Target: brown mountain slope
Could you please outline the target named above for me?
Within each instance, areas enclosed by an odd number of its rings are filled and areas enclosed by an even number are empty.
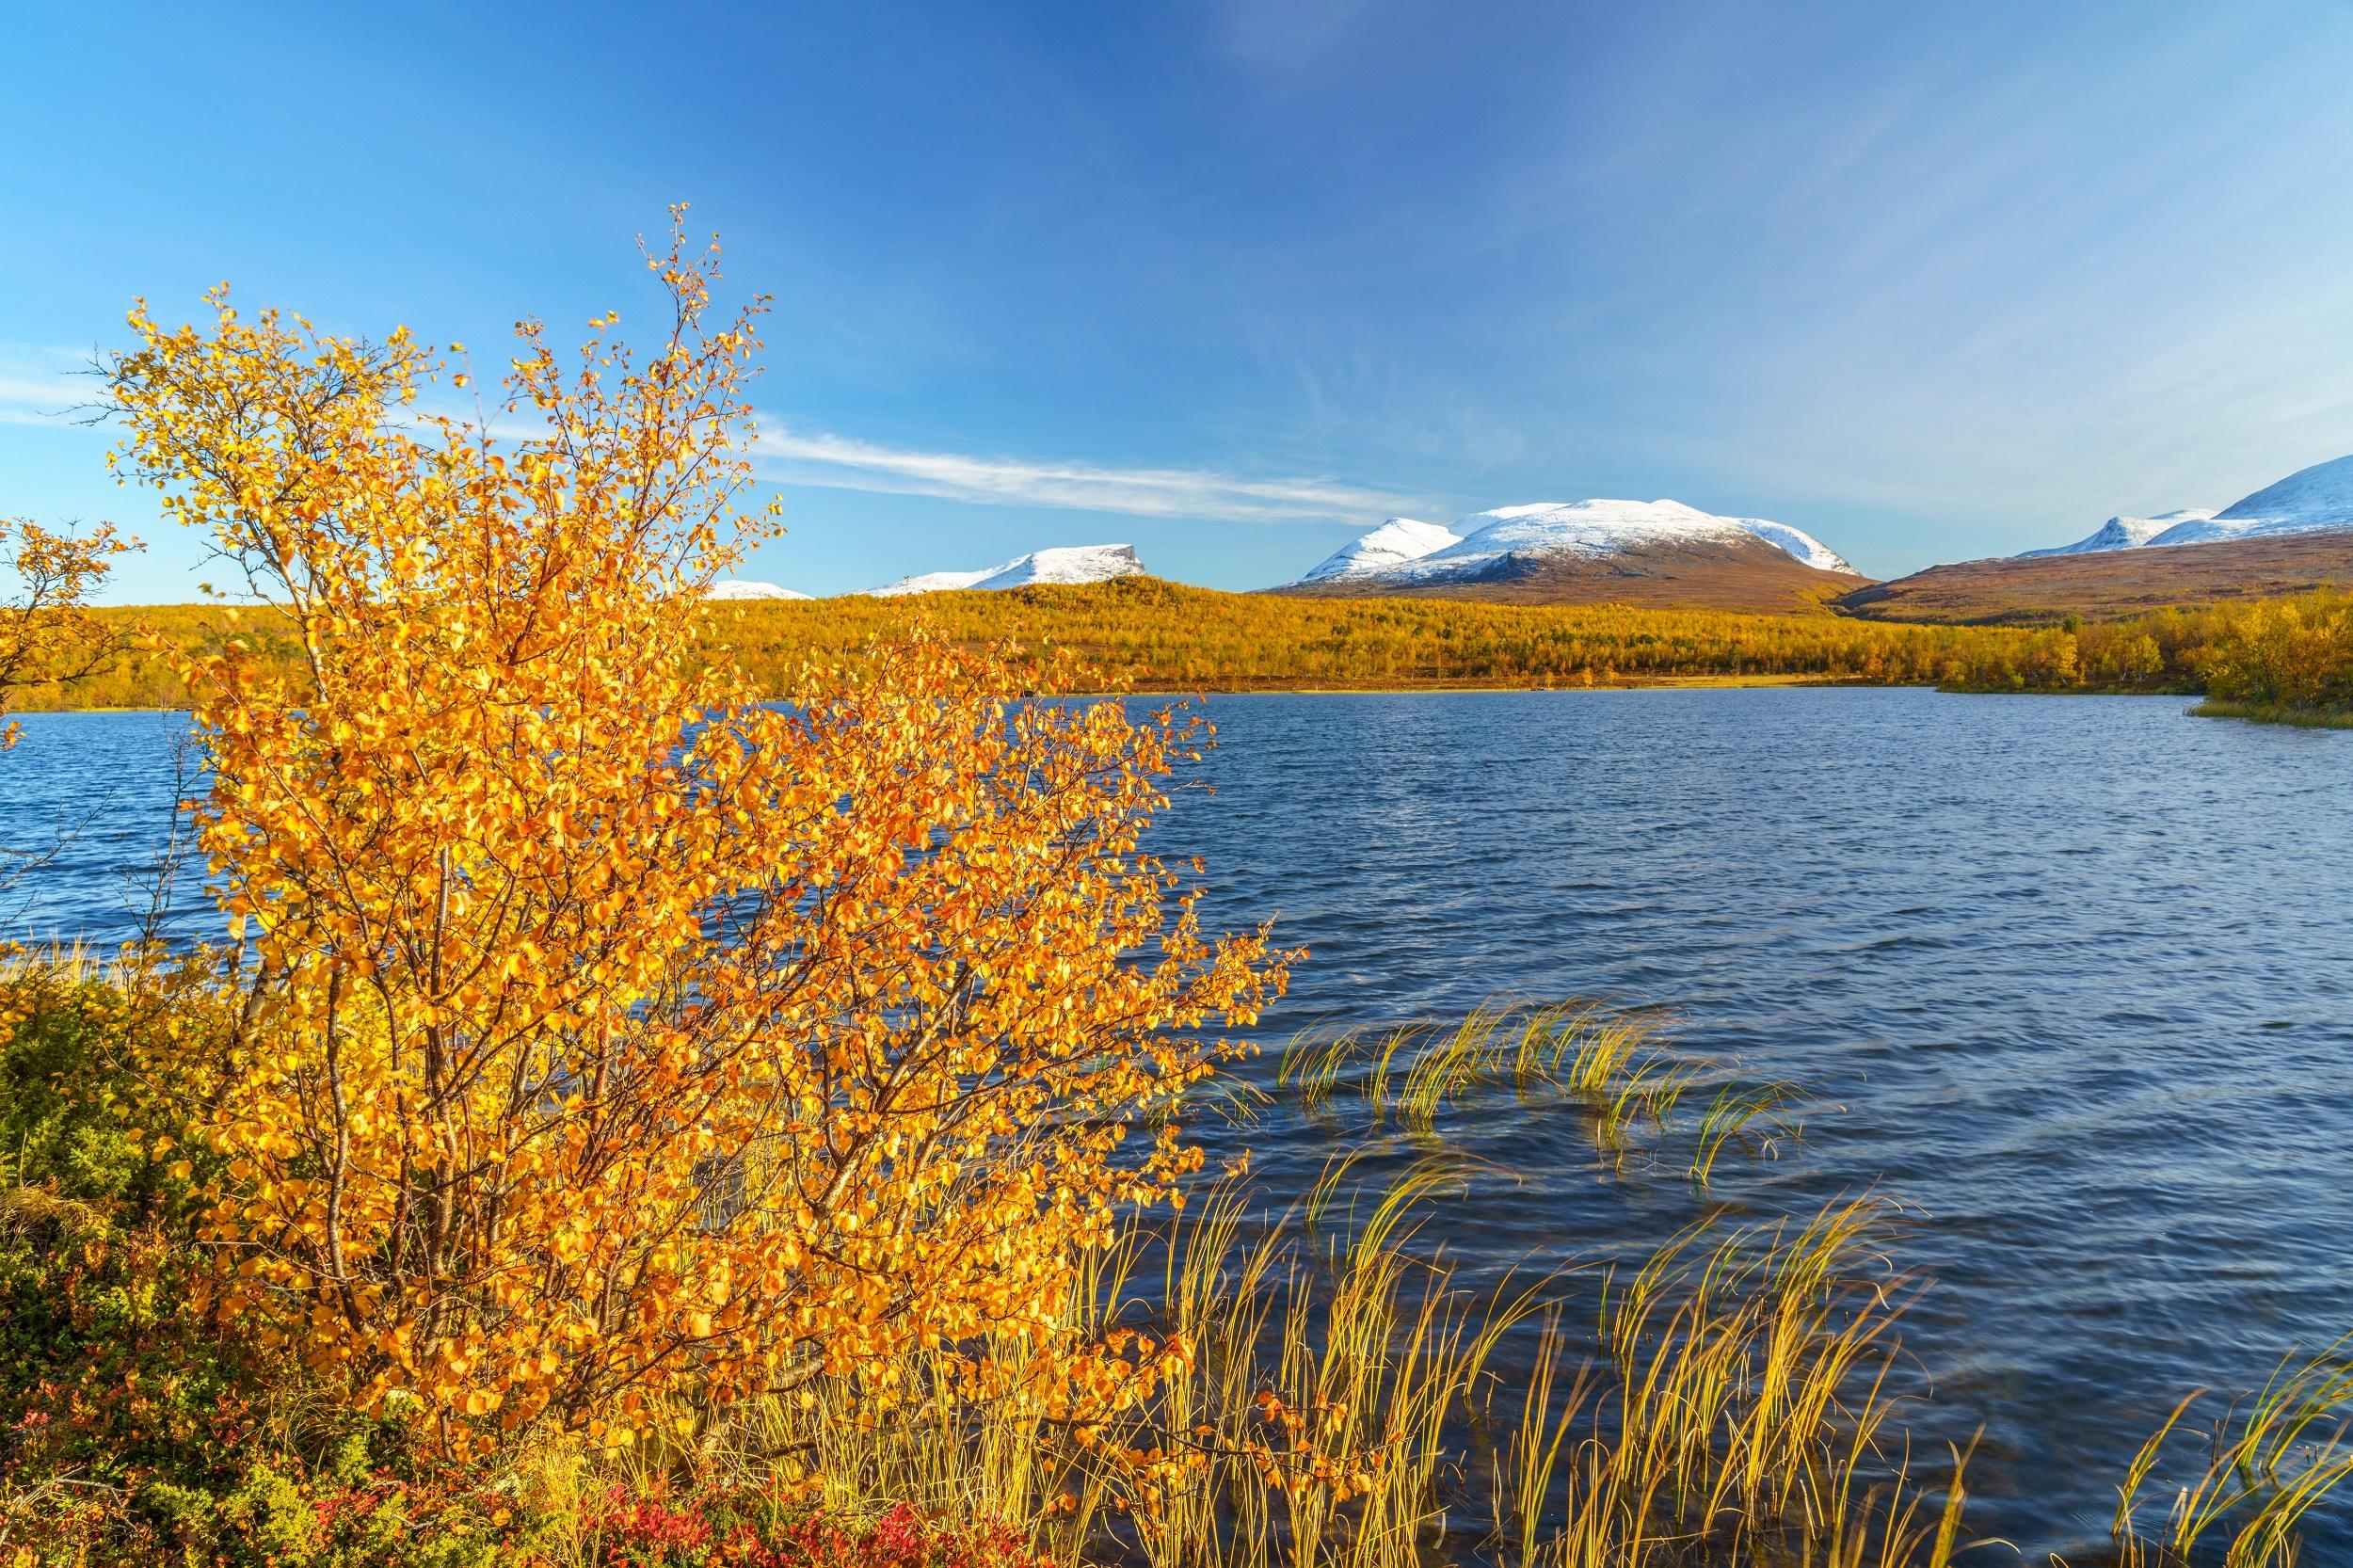
[[[1591,557],[1566,552],[1512,557],[1483,578],[1424,585],[1403,585],[1379,581],[1293,584],[1268,591],[1296,597],[1445,599],[1523,604],[1619,604],[1651,607],[1689,607],[1760,613],[1826,610],[1834,600],[1869,583],[1862,576],[1814,569],[1761,539],[1700,539]]]
[[[2335,532],[2025,559],[1993,559],[1938,566],[1907,577],[1857,588],[1838,600],[1835,608],[1864,618],[1944,623],[2049,623],[2073,615],[2091,618],[2115,618],[2161,607],[2268,597],[2353,583],[2353,532]]]

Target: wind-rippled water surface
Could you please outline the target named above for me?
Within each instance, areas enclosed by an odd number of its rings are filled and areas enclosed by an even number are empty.
[[[1216,697],[1215,797],[1181,797],[1172,836],[1209,856],[1224,917],[1279,909],[1281,935],[1311,949],[1277,1024],[1458,1014],[1494,993],[1585,994],[1676,1010],[1684,1041],[1810,1090],[1803,1147],[1718,1179],[1724,1195],[1783,1212],[1873,1187],[1916,1211],[1898,1260],[1933,1277],[1904,1335],[1939,1397],[1921,1432],[1964,1443],[1981,1422],[1974,1523],[2038,1550],[2104,1539],[2123,1464],[2186,1391],[2256,1386],[2293,1350],[2319,1351],[2353,1323],[2353,736],[2187,718],[2178,698],[1967,697],[1908,690],[1760,690]],[[1445,1216],[1449,1245],[1489,1263],[1592,1255],[1657,1240],[1695,1212],[1663,1176],[1600,1177],[1584,1129],[1501,1096],[1464,1121],[1480,1155],[1520,1175]],[[2309,1561],[2353,1561],[2353,1536],[2315,1529]]]
[[[1673,1010],[1684,1045],[1806,1088],[1803,1144],[1719,1173],[1716,1199],[1770,1215],[1873,1187],[1912,1210],[1897,1260],[1935,1281],[1905,1323],[1905,1346],[1938,1397],[1913,1427],[1929,1443],[1986,1434],[1972,1470],[1977,1530],[2071,1554],[2105,1536],[2117,1478],[2138,1442],[2191,1387],[2249,1388],[2293,1350],[2318,1351],[2353,1324],[2353,736],[2185,718],[2179,699],[1950,696],[1918,691],[1760,690],[1213,697],[1222,743],[1179,798],[1158,847],[1209,857],[1214,918],[1230,926],[1277,912],[1279,936],[1310,949],[1269,1037],[1316,1019],[1367,1025],[1460,1013],[1493,995],[1590,996]],[[121,936],[147,905],[121,875],[152,858],[168,821],[176,716],[36,715],[0,776],[0,843],[80,820],[80,835],[29,885],[16,925]],[[1607,1258],[1661,1240],[1702,1207],[1672,1169],[1607,1174],[1576,1117],[1501,1095],[1447,1124],[1465,1150],[1507,1172],[1444,1213],[1448,1248],[1474,1266]],[[1279,1114],[1247,1133],[1269,1182],[1304,1183],[1326,1147]],[[2306,1560],[2353,1561],[2353,1533],[2324,1524]]]

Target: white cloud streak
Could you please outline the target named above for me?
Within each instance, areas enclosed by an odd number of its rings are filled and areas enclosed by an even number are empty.
[[[791,485],[922,496],[972,504],[1025,505],[1161,518],[1268,522],[1340,520],[1368,522],[1414,508],[1407,499],[1371,488],[1310,477],[1247,478],[1213,470],[1106,467],[1078,462],[1029,460],[896,449],[822,432],[804,433],[771,424],[761,429],[753,451],[765,478]],[[0,348],[0,424],[73,426],[94,392],[88,379],[63,371],[64,356],[56,351],[10,354]],[[500,419],[503,435],[516,438],[515,418]]]
[[[1155,517],[1275,522],[1333,520],[1364,520],[1409,509],[1401,498],[1368,488],[1314,478],[1249,479],[1213,471],[1102,467],[1074,462],[1045,462],[901,450],[824,433],[804,434],[772,426],[761,430],[754,448],[764,476],[787,484],[924,496],[974,504],[1031,505]]]
[[[0,424],[71,425],[88,418],[84,407],[91,402],[97,388],[89,379],[63,375],[44,375],[36,367],[28,375],[15,366],[0,363]]]
[[[0,339],[0,425],[83,432],[92,421],[93,406],[104,389],[91,375],[92,351]]]

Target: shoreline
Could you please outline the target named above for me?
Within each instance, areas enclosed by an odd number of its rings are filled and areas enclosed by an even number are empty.
[[[1927,690],[1960,696],[2156,696],[2214,701],[2192,690],[2121,690],[2113,688],[2031,688],[2016,690],[1949,687],[1928,681],[1876,680],[1812,675],[1679,675],[1579,683],[1479,680],[1433,680],[1405,684],[1206,683],[1192,685],[1144,684],[1114,690],[1097,689],[1059,694],[1070,697],[1167,697],[1258,696],[1574,695],[1577,694],[1672,690],[1794,689]],[[10,709],[9,718],[75,715],[186,714],[192,711],[184,707],[86,707]],[[2265,721],[2234,706],[2231,712],[2214,707],[2199,716],[2227,716]],[[2353,715],[2333,715],[2319,722],[2321,727],[2353,726]],[[2272,717],[2268,722],[2298,722]]]
[[[1672,676],[1642,680],[1540,684],[1518,681],[1432,681],[1410,684],[1206,684],[1198,686],[1139,686],[1121,693],[1078,694],[1102,696],[1394,695],[1530,694],[1571,695],[1596,692],[1675,689],[1816,688],[1855,687],[1879,689],[1925,688],[1925,683],[1867,681],[1811,676]]]

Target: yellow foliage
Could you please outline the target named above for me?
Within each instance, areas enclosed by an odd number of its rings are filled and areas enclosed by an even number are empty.
[[[79,536],[48,530],[27,520],[0,518],[0,560],[17,583],[12,600],[0,606],[0,699],[27,685],[75,681],[106,663],[116,652],[120,635],[115,627],[88,610],[88,598],[108,574],[112,557],[136,546],[120,536],[111,524],[101,524]],[[13,746],[19,735],[13,723],[0,726],[0,751]]]
[[[2209,695],[2224,701],[2337,713],[2353,712],[2353,598],[2313,596],[2304,599],[2250,604],[2237,609],[2202,652],[2201,664]]]
[[[1930,684],[1963,690],[2199,691],[2208,686],[2208,647],[2256,630],[2270,606],[2290,605],[2313,628],[2344,616],[2345,595],[2325,592],[2283,600],[2149,611],[2123,619],[2042,626],[1935,625],[1863,620],[1826,613],[1774,615],[1617,605],[1526,605],[1432,600],[1319,599],[1219,592],[1148,578],[1093,584],[879,599],[862,597],[724,605],[706,628],[711,645],[772,697],[788,696],[804,663],[850,660],[874,641],[902,639],[920,627],[963,648],[1013,648],[1024,679],[1054,679],[1055,649],[1074,653],[1098,687],[1162,690],[1592,686],[1684,680]],[[150,633],[149,651],[127,648],[78,680],[26,687],[16,696],[20,709],[178,706],[188,700],[167,655],[222,649],[233,640],[298,679],[303,661],[291,627],[273,611],[195,605],[92,612],[103,625]],[[2341,683],[2353,664],[2353,643],[2339,642],[2325,666]]]
[[[371,346],[268,312],[244,319],[216,290],[208,326],[169,328],[135,311],[140,347],[112,366],[124,476],[157,488],[168,516],[208,532],[268,607],[275,644],[150,645],[188,690],[214,778],[196,818],[237,929],[244,1020],[210,1137],[233,1164],[210,1210],[209,1238],[235,1260],[227,1300],[372,1407],[412,1403],[453,1451],[546,1424],[636,1442],[676,1397],[713,1405],[825,1384],[881,1408],[911,1395],[886,1375],[917,1346],[988,1344],[954,1364],[965,1392],[1068,1422],[1142,1397],[1160,1371],[1141,1348],[1086,1341],[1060,1312],[1085,1260],[1199,1161],[1162,1112],[1230,1050],[1216,1031],[1248,1023],[1283,974],[1264,934],[1211,939],[1185,886],[1138,847],[1173,758],[1197,743],[1179,714],[1132,722],[1117,705],[1006,701],[1016,680],[995,654],[929,642],[794,668],[783,708],[712,643],[702,588],[776,521],[738,508],[749,417],[739,399],[759,307],[706,328],[716,252],[690,258],[676,227],[649,262],[674,307],[672,330],[645,361],[598,329],[568,369],[525,322],[503,410],[536,432],[509,444],[420,400],[442,365],[404,329]]]

